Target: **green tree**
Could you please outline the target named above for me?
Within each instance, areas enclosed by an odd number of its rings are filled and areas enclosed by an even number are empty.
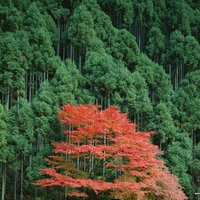
[[[176,128],[172,117],[169,109],[165,103],[161,102],[154,108],[154,109],[150,118],[150,122],[148,125],[148,129],[156,132],[155,133],[153,136],[153,143],[159,146],[160,149],[165,151],[168,149],[168,145],[169,145],[174,141],[176,133],[177,133],[177,128]]]
[[[117,77],[117,82],[116,87],[111,97],[111,101],[112,105],[114,105],[118,107],[121,112],[130,112],[132,107],[132,110],[136,105],[136,89],[134,85],[134,78],[130,71],[126,68],[122,66],[123,67],[119,67]]]
[[[149,32],[148,35],[148,39],[146,47],[146,51],[148,56],[154,61],[158,63],[162,62],[161,61],[162,54],[164,53],[165,49],[165,37],[162,33],[160,29],[156,27],[152,27]]]
[[[174,92],[168,76],[165,72],[162,66],[159,65],[154,63],[144,54],[138,57],[138,58],[136,66],[136,69],[145,80],[145,81],[147,84],[149,93],[149,97],[154,105],[155,104],[156,104],[160,102],[160,101],[165,102],[171,101],[171,98]]]
[[[86,89],[91,90],[94,95],[96,99],[95,103],[101,105],[103,109],[110,106],[110,98],[113,92],[116,87],[117,81],[117,70],[116,65],[113,60],[111,56],[107,54],[106,53],[102,54],[95,52],[89,52],[84,66],[83,69],[83,75],[85,76],[86,84]]]
[[[0,104],[0,146],[1,154],[0,159],[1,177],[1,199],[3,200],[5,199],[6,191],[6,175],[7,162],[9,159],[9,148],[7,144],[7,142],[9,134],[7,126],[7,117],[4,108],[2,104]]]
[[[32,160],[31,159],[31,152],[32,144],[34,141],[34,126],[33,111],[32,111],[30,103],[26,102],[28,101],[24,99],[19,99],[15,106],[14,106],[9,110],[8,115],[8,128],[10,133],[12,133],[12,134],[9,138],[9,145],[11,146],[12,150],[14,153],[14,157],[12,161],[12,170],[14,173],[14,180],[13,178],[14,184],[13,186],[14,190],[14,199],[16,200],[17,198],[21,200],[23,199],[24,191],[28,188],[24,189],[24,183],[26,179],[24,176],[26,167],[31,165]],[[27,164],[25,157],[29,155],[29,161]],[[18,183],[17,180],[18,172],[20,175],[20,180]],[[20,188],[18,194],[17,191],[17,185],[20,185]]]
[[[56,101],[58,107],[61,106],[62,106],[67,102],[72,104],[76,104],[76,96],[78,93],[78,87],[80,83],[80,81],[82,77],[78,70],[77,69],[76,65],[69,59],[68,59],[64,62],[60,62],[60,66],[58,67],[54,76],[50,83],[50,84],[52,88],[52,92],[54,93]]]
[[[75,9],[73,14],[70,19],[68,28],[67,29],[67,36],[71,42],[70,47],[70,57],[72,60],[76,60],[78,63],[79,71],[81,71],[82,67],[82,56],[84,59],[85,55],[86,50],[87,52],[88,47],[92,44],[96,37],[96,34],[94,28],[94,22],[91,13],[86,9],[88,8],[84,5],[82,4],[75,8]],[[74,56],[75,52],[74,51],[77,47],[78,49],[78,56]]]
[[[180,127],[189,132],[198,130],[200,128],[199,125],[198,121],[200,117],[198,110],[198,106],[200,102],[200,97],[198,92],[199,88],[199,80],[197,79],[198,75],[199,77],[200,71],[198,70],[195,71],[187,74],[185,78],[182,82],[181,88],[177,92],[174,97],[173,101],[177,108],[180,113],[176,118],[176,119],[179,123]]]
[[[1,68],[0,67],[1,76],[0,74],[1,90],[1,97],[2,103],[7,106],[6,107],[7,109],[11,107],[17,100],[20,96],[20,92],[24,89],[24,85],[25,66],[22,65],[22,52],[19,50],[18,45],[19,40],[16,38],[14,33],[6,32],[1,36],[0,42],[1,46],[0,50],[1,54],[0,56],[1,60],[0,62]]]
[[[175,136],[175,140],[171,144],[170,143],[166,152],[166,163],[169,167],[172,173],[176,175],[179,179],[179,181],[182,186],[184,191],[185,191],[189,198],[190,198],[194,197],[194,193],[195,193],[194,189],[191,184],[192,178],[192,176],[188,173],[190,166],[191,168],[192,160],[192,142],[187,133],[185,132],[178,132]]]
[[[195,191],[199,191],[199,188],[200,174],[199,168],[200,164],[200,144],[198,141],[198,143],[195,147],[195,158],[192,162],[191,167],[191,169],[193,173],[193,181],[195,185]]]
[[[0,12],[1,20],[0,24],[2,31],[6,32],[7,31],[11,32],[15,32],[22,29],[22,18],[21,14],[16,8],[12,6],[8,7],[0,6]]]
[[[175,68],[182,60],[183,62],[184,56],[184,48],[185,38],[181,32],[177,30],[170,34],[170,38],[168,47],[165,59],[167,63],[169,63],[173,65]]]
[[[198,53],[200,50],[200,46],[198,42],[195,38],[196,37],[190,36],[186,36],[185,39],[185,51],[184,62],[186,66],[185,73],[187,72],[194,71],[194,69],[199,69],[200,59],[199,53]]]
[[[39,88],[40,84],[44,81],[49,79],[55,71],[57,65],[54,63],[58,62],[56,61],[55,52],[53,46],[52,32],[49,32],[47,26],[48,26],[45,20],[45,18],[40,12],[35,3],[32,3],[27,10],[25,15],[24,18],[24,29],[28,34],[29,39],[31,47],[32,56],[31,65],[29,68],[29,83],[32,87],[29,90],[29,101],[33,100],[33,95],[36,93]],[[52,18],[50,21],[52,25]]]
[[[94,24],[93,19],[91,14],[84,5],[80,5],[75,9],[73,14],[70,19],[70,22],[67,33],[70,40],[73,44],[74,45],[80,48],[85,48],[91,45],[95,37]]]
[[[111,40],[114,34],[115,30],[115,29],[113,26],[112,22],[110,18],[105,12],[101,10],[100,6],[94,1],[84,1],[84,6],[85,4],[87,8],[90,12],[92,16],[94,23],[94,27],[95,33],[98,38],[103,41],[105,47],[109,47],[111,42]],[[96,39],[92,42],[95,43]]]
[[[183,35],[187,35],[190,34],[190,24],[189,17],[190,13],[189,12],[190,10],[188,5],[184,0],[180,0],[174,1],[175,0],[170,0],[167,5],[168,9],[166,9],[166,15],[167,23],[166,30],[169,34],[174,31],[176,30],[180,31]]]
[[[109,0],[105,1],[105,0],[103,1],[99,1],[99,3],[110,17],[113,22],[114,26],[119,29],[123,28],[127,28],[130,27],[133,22],[134,16],[134,5],[132,0],[119,1]]]
[[[192,144],[192,152],[190,153],[193,159],[193,164],[195,164],[198,159],[196,160],[196,147],[198,150],[198,144],[200,140],[199,131],[200,127],[198,122],[200,118],[198,107],[199,107],[200,103],[198,89],[199,91],[199,79],[196,78],[199,76],[199,70],[195,71],[187,74],[185,78],[184,78],[182,82],[181,87],[175,94],[174,99],[173,97],[173,102],[177,109],[174,116],[175,121],[182,131],[183,132],[187,132],[188,136],[191,138]],[[198,175],[197,175],[195,167],[193,167],[191,162],[191,168],[186,172],[192,176],[192,177],[196,187],[198,186],[198,182],[196,182],[197,178]],[[187,188],[187,192],[189,195],[189,184],[188,182]]]
[[[130,71],[133,71],[137,58],[139,55],[139,50],[134,36],[130,34],[127,30],[123,29],[121,30],[116,30],[114,37],[112,39],[111,48],[110,46],[109,52],[119,63],[123,63]]]
[[[168,3],[164,0],[156,1],[158,0],[154,0],[152,1],[154,6],[153,7],[153,11],[152,16],[148,22],[148,27],[152,27],[163,28],[163,23],[165,19],[165,15],[167,7],[166,4]]]

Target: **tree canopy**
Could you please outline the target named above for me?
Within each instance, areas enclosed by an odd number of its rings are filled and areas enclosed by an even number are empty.
[[[101,111],[99,106],[89,105],[79,105],[75,107],[67,103],[61,110],[57,116],[61,123],[65,125],[67,129],[63,132],[69,140],[66,142],[53,142],[54,150],[55,154],[62,154],[66,155],[66,161],[60,156],[52,156],[46,161],[53,167],[42,169],[41,174],[50,176],[51,177],[37,181],[35,185],[40,185],[44,187],[51,186],[71,187],[68,192],[70,196],[88,196],[87,192],[79,192],[73,189],[85,188],[93,190],[97,195],[103,191],[110,191],[111,195],[116,199],[127,199],[128,196],[139,199],[143,196],[147,198],[149,194],[159,197],[179,200],[187,199],[181,189],[177,179],[165,168],[162,161],[157,158],[160,152],[157,147],[150,143],[150,133],[136,131],[136,125],[129,121],[126,114],[122,114],[113,106]],[[116,175],[114,179],[110,181],[106,174],[107,168],[109,172],[115,171]],[[101,175],[99,167],[100,163],[104,170]]]
[[[200,136],[199,94],[200,46],[200,5],[199,1],[183,0],[90,0],[1,0],[0,11],[0,120],[1,127],[0,134],[1,157],[0,162],[0,193],[2,200],[45,199],[52,200],[71,199],[75,198],[66,195],[69,187],[43,188],[31,184],[41,178],[39,171],[47,165],[44,158],[48,158],[50,163],[54,162],[47,157],[52,155],[52,142],[70,141],[68,135],[61,134],[65,128],[71,130],[72,126],[65,127],[56,117],[60,107],[68,103],[74,106],[88,104],[101,106],[99,112],[114,106],[122,113],[128,113],[127,118],[137,126],[134,131],[155,132],[147,138],[163,152],[159,157],[164,160],[168,168],[162,172],[158,169],[158,174],[163,173],[164,178],[167,173],[176,175],[184,193],[192,200],[196,200],[195,192],[200,192],[199,148]],[[101,175],[95,176],[94,180],[104,175],[107,181],[112,183],[120,177],[124,180],[129,176],[112,167],[106,168],[102,160],[95,155],[90,162],[94,165],[100,164],[96,173]],[[66,155],[59,157],[54,157],[58,162],[71,167],[71,174],[77,174],[76,178],[87,177],[88,170],[86,166],[84,173],[80,172],[84,166],[84,157],[77,157],[72,159],[74,163],[65,163]],[[103,191],[98,198],[110,200],[115,197],[107,195],[110,191]],[[95,193],[92,189],[85,191],[88,195],[95,198]],[[145,197],[150,200],[156,199],[155,192]],[[132,194],[127,194],[127,199],[137,198]],[[79,149],[84,145],[79,143]],[[110,140],[106,145],[111,145]],[[118,192],[119,198],[123,197]],[[118,164],[122,161],[117,159]],[[63,172],[61,168],[59,172]],[[84,188],[80,189],[84,192]]]

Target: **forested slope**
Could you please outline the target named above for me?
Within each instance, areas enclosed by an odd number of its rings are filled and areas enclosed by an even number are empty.
[[[128,112],[130,120],[137,124],[140,131],[156,131],[152,138],[152,142],[165,152],[163,158],[172,173],[176,175],[189,199],[195,199],[194,193],[200,190],[200,122],[200,44],[200,5],[199,1],[183,0],[141,0],[75,0],[1,0],[0,7],[0,130],[0,167],[1,193],[2,199],[16,200],[41,198],[48,199],[64,199],[64,190],[42,189],[31,184],[40,177],[38,171],[46,165],[44,158],[51,154],[52,148],[51,142],[65,140],[62,134],[63,128],[56,117],[60,107],[66,103],[76,105],[85,103],[102,105],[103,110],[111,105],[115,105],[122,112]]]

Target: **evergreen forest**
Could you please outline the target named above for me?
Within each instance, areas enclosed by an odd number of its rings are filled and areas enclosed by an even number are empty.
[[[158,146],[164,153],[161,157],[172,174],[177,176],[184,192],[190,200],[195,200],[199,197],[194,193],[200,192],[200,52],[200,2],[189,0],[1,0],[0,5],[0,150],[0,194],[2,200],[74,200],[79,198],[65,196],[65,188],[43,188],[32,184],[42,177],[38,172],[47,165],[45,158],[52,154],[52,141],[65,141],[66,137],[62,134],[65,129],[56,117],[61,107],[68,103],[73,105],[86,104],[100,105],[103,110],[113,105],[123,113],[127,113],[130,120],[137,125],[137,130],[145,132],[154,131],[151,140],[153,144]]]

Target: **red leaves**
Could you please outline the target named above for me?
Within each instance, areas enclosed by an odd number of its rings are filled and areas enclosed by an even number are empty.
[[[37,185],[46,186],[59,186],[64,187],[69,186],[75,188],[87,187],[95,191],[96,195],[100,191],[110,190],[115,197],[119,199],[124,199],[124,196],[133,194],[137,197],[144,196],[148,193],[152,193],[156,196],[168,199],[181,200],[186,199],[175,176],[171,175],[167,169],[163,167],[163,161],[157,159],[157,155],[161,153],[156,146],[150,143],[149,137],[151,133],[144,133],[136,131],[136,125],[131,123],[127,118],[127,114],[121,114],[115,107],[111,107],[103,111],[99,110],[99,106],[89,105],[80,105],[76,107],[66,104],[59,113],[58,117],[61,123],[71,127],[70,129],[63,132],[68,135],[69,142],[54,142],[54,152],[59,153],[66,154],[66,162],[71,163],[70,168],[64,169],[65,166],[63,158],[61,166],[66,173],[62,174],[51,168],[42,169],[41,174],[50,176],[50,177],[36,182]],[[91,172],[95,173],[94,167],[99,168],[99,163],[101,163],[102,171],[104,171],[108,168],[120,171],[121,175],[113,182],[109,182],[105,181],[104,172],[101,180],[95,180],[91,179]],[[85,194],[72,191],[69,196],[87,196]],[[88,172],[88,178],[80,178],[80,176]],[[56,157],[51,158],[55,158],[55,162],[51,161],[52,165],[60,160]],[[78,174],[75,179],[74,172]],[[102,176],[96,175],[97,179]],[[59,169],[59,164],[55,167]],[[74,169],[78,164],[78,169]]]
[[[88,195],[84,193],[81,193],[73,191],[68,193],[69,196],[82,197],[88,197]]]

